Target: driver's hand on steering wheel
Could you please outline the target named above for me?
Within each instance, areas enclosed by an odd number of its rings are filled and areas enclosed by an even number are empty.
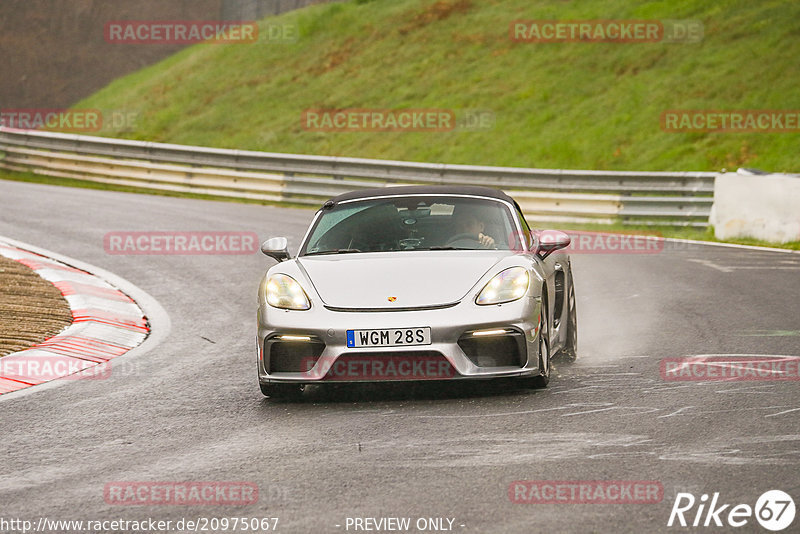
[[[478,233],[478,240],[483,248],[494,248],[495,244],[495,240],[490,236],[486,235],[482,233]]]

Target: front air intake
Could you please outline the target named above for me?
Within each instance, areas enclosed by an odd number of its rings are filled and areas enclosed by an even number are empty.
[[[291,372],[305,372],[311,369],[320,357],[325,347],[324,343],[312,340],[308,341],[287,341],[274,338],[265,342],[265,355],[267,356],[266,369],[269,374]]]
[[[478,367],[523,367],[527,362],[524,337],[522,333],[514,331],[510,331],[502,334],[486,336],[474,336],[470,334],[466,334],[459,339],[458,344],[469,360]]]

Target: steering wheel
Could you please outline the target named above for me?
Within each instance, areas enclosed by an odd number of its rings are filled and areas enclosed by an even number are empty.
[[[475,234],[469,233],[462,233],[454,236],[449,239],[446,243],[447,246],[454,246],[456,247],[461,246],[467,248],[472,247],[476,244],[479,248],[483,248],[478,238]]]

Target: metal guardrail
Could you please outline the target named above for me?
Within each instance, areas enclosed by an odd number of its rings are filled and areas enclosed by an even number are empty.
[[[712,204],[715,172],[663,172],[591,171],[472,166],[273,153],[209,148],[58,133],[0,128],[0,168],[46,175],[137,187],[231,197],[315,205],[334,195],[357,189],[413,184],[487,185],[505,190],[515,198],[532,221],[623,223],[707,226]]]

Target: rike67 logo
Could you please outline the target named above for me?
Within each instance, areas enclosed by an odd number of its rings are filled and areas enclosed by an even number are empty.
[[[704,494],[698,499],[691,493],[677,493],[667,524],[668,527],[676,526],[683,527],[725,527],[735,528],[745,526],[755,517],[756,521],[764,528],[771,531],[782,531],[793,523],[796,511],[794,502],[790,495],[780,490],[771,490],[762,494],[757,500],[754,508],[747,504],[732,505],[728,503],[723,503],[718,492],[714,492],[709,503],[709,494]]]

